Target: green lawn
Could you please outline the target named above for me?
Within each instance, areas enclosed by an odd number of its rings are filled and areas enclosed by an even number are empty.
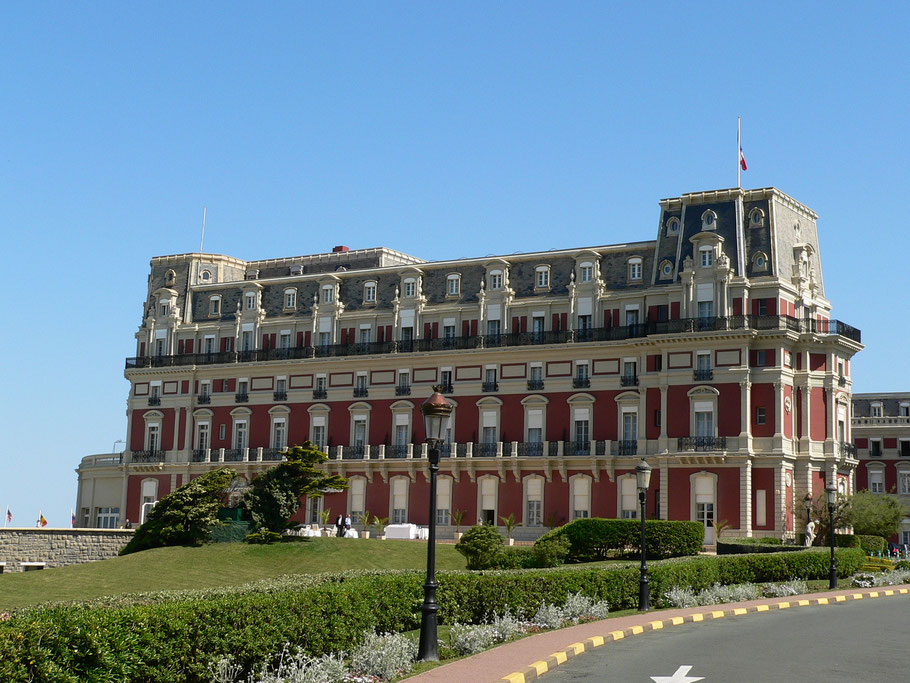
[[[392,540],[317,538],[304,541],[263,546],[240,543],[213,544],[197,548],[162,548],[97,562],[33,572],[0,575],[0,611],[52,601],[84,599],[108,595],[174,589],[190,589],[239,584],[280,575],[328,572],[350,569],[423,569],[426,565],[427,544],[421,542]],[[437,544],[436,569],[465,569],[465,560],[451,544]]]

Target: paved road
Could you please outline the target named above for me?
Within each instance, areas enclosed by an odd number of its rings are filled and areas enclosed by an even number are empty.
[[[751,614],[695,624],[685,624],[606,645],[572,659],[544,677],[545,682],[593,681],[615,683],[692,683],[702,680],[706,683],[766,682],[832,683],[865,681],[910,680],[910,650],[907,646],[907,629],[910,624],[910,597],[899,596],[886,598]]]

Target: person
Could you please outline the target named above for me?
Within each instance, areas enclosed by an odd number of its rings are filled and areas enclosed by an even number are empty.
[[[336,525],[336,537],[343,537],[344,531],[344,520],[343,515],[339,514],[336,520],[335,527]]]
[[[132,524],[128,517],[124,523],[123,528],[126,529],[132,529]]]
[[[345,518],[344,522],[345,528],[346,531],[352,528],[352,520],[349,514]]]

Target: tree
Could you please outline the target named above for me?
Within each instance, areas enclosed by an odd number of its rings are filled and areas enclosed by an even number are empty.
[[[145,522],[136,531],[129,543],[119,552],[123,555],[156,547],[200,545],[218,522],[217,514],[222,504],[224,493],[237,473],[231,468],[221,468],[201,475],[161,499],[150,511]]]
[[[495,566],[499,556],[503,551],[503,537],[495,527],[491,525],[483,524],[478,526],[474,526],[467,531],[454,548],[467,559],[467,569],[487,569]]]
[[[907,514],[907,510],[895,495],[883,494],[874,494],[864,490],[856,493],[849,499],[846,517],[849,525],[853,526],[855,534],[880,536],[886,539],[898,533],[901,522]]]
[[[507,538],[511,539],[511,535],[515,528],[521,526],[521,522],[517,521],[515,517],[514,513],[510,513],[508,517],[501,516],[500,518],[507,531]]]
[[[813,546],[827,546],[830,542],[829,532],[830,526],[830,513],[828,508],[826,491],[823,491],[813,499],[809,517],[816,521],[816,534]],[[850,526],[848,515],[850,499],[838,493],[836,497],[833,517],[835,530]],[[803,531],[808,521],[803,523]]]
[[[300,509],[300,496],[319,497],[328,489],[346,489],[348,485],[347,479],[338,475],[329,475],[317,470],[316,466],[326,461],[327,457],[309,440],[301,446],[292,446],[285,454],[286,460],[255,477],[244,495],[244,505],[249,511],[255,527],[280,532],[288,526],[288,519]]]

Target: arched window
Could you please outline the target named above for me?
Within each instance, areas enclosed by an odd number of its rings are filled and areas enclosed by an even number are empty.
[[[668,260],[665,260],[661,262],[659,270],[659,278],[663,280],[670,279],[672,278],[673,270],[673,266],[672,262]]]
[[[766,271],[768,268],[768,260],[767,255],[763,252],[759,251],[754,254],[752,258],[753,271]]]
[[[671,217],[666,224],[667,235],[669,236],[678,234],[679,230],[680,222],[677,217]]]
[[[749,212],[749,226],[755,228],[764,226],[764,212],[760,208],[756,207]]]
[[[286,288],[284,291],[284,310],[292,310],[296,309],[297,301],[297,290],[294,288]]]
[[[713,210],[707,209],[702,215],[702,231],[711,230],[716,230],[717,220],[717,214]]]

